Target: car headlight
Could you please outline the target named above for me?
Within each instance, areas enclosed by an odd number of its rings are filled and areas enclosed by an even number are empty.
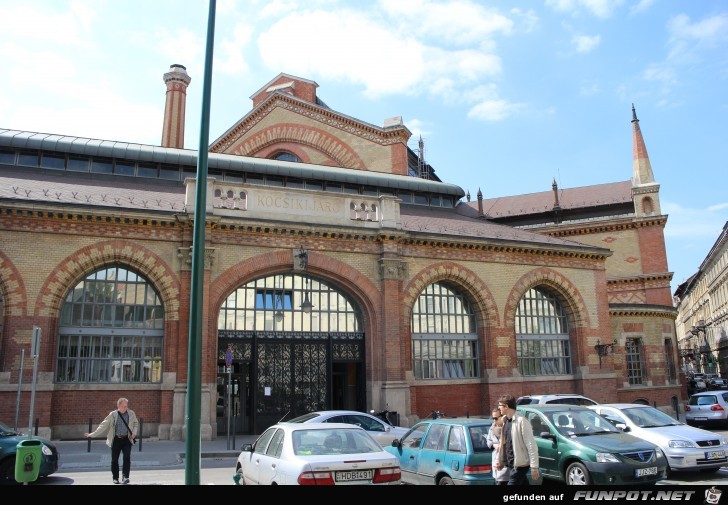
[[[695,444],[689,441],[683,440],[671,440],[668,442],[668,446],[672,448],[691,448],[695,447]]]
[[[42,444],[41,451],[44,455],[49,456],[51,456],[53,453],[51,449],[51,448],[44,444]]]
[[[596,461],[600,463],[612,462],[619,463],[619,459],[614,455],[610,453],[597,453],[596,456]]]
[[[659,459],[665,457],[665,456],[661,449],[659,449],[659,448],[655,450],[656,458],[657,459]]]
[[[721,445],[728,445],[728,440],[726,440],[726,438],[721,436],[719,439]]]

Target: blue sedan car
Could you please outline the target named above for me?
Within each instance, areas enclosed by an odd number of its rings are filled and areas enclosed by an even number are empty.
[[[422,485],[495,485],[492,475],[492,451],[487,446],[486,437],[493,420],[478,418],[440,418],[420,421],[416,424],[400,439],[395,440],[385,450],[398,458],[400,465],[402,483]]]
[[[18,433],[11,428],[0,422],[0,484],[16,484],[15,477],[16,455],[17,445],[22,441],[27,440],[27,437]],[[44,477],[56,472],[58,468],[59,453],[55,445],[48,440],[41,438],[35,437],[33,438],[42,442],[41,453],[41,462],[39,470],[39,477]]]

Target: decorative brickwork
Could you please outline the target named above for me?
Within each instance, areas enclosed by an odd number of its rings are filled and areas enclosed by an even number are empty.
[[[15,316],[24,316],[27,309],[27,298],[22,276],[17,270],[12,261],[0,250],[0,296],[4,303],[4,314],[6,317]]]
[[[91,272],[113,264],[122,264],[134,268],[147,278],[158,291],[164,305],[165,320],[174,321],[179,320],[179,305],[180,283],[178,276],[172,271],[164,260],[154,253],[133,242],[121,240],[106,241],[82,248],[65,260],[52,271],[40,292],[35,308],[35,315],[39,317],[58,317],[67,291]]]
[[[569,316],[570,322],[574,327],[589,327],[590,323],[586,305],[578,289],[563,275],[549,268],[541,268],[530,272],[523,276],[515,283],[506,303],[504,315],[505,326],[509,328],[515,328],[515,313],[519,302],[526,292],[533,287],[541,285],[551,288],[562,298],[561,302]]]
[[[402,302],[404,307],[404,320],[408,322],[411,318],[411,311],[416,299],[428,285],[438,281],[447,280],[455,283],[463,289],[474,301],[479,328],[494,326],[500,326],[499,314],[494,298],[486,284],[481,280],[479,276],[464,266],[449,262],[442,262],[431,265],[413,278],[404,289],[404,294]]]

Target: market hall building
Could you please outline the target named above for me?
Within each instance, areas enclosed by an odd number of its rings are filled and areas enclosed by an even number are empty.
[[[564,190],[546,180],[544,193],[472,200],[461,187],[448,183],[407,143],[412,134],[398,116],[376,126],[330,109],[318,96],[316,82],[282,73],[252,95],[253,108],[209,146],[203,299],[201,436],[206,440],[226,434],[227,413],[234,414],[235,433],[257,434],[280,419],[316,409],[390,409],[405,427],[436,409],[450,415],[488,415],[500,394],[581,393],[600,402],[642,402],[674,413],[685,396],[676,369],[675,328],[663,232],[667,217],[660,212],[659,193],[634,109],[632,121],[634,164],[622,169],[627,180]],[[123,395],[144,422],[144,436],[184,440],[187,378],[191,263],[198,152],[183,148],[186,91],[191,79],[182,65],[173,65],[164,76],[167,90],[161,147],[8,129],[0,131],[0,420],[12,425],[18,397],[20,419],[28,419],[33,365],[31,341],[34,326],[42,331],[34,409],[39,434],[55,438],[78,437]]]

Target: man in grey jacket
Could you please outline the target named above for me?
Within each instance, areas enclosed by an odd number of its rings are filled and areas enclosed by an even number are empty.
[[[117,401],[117,410],[111,411],[94,432],[83,434],[87,438],[94,437],[105,433],[107,439],[106,443],[111,449],[111,470],[114,484],[129,484],[131,461],[131,449],[136,437],[139,426],[137,417],[133,410],[128,409],[128,399],[120,397]],[[119,453],[123,454],[122,481],[119,481]]]
[[[502,395],[498,401],[498,407],[502,414],[506,416],[502,439],[503,444],[495,464],[497,470],[507,467],[511,470],[508,485],[528,485],[527,475],[530,471],[532,480],[537,481],[539,477],[539,463],[538,448],[532,431],[531,424],[522,415],[516,415],[516,398],[511,395]]]

